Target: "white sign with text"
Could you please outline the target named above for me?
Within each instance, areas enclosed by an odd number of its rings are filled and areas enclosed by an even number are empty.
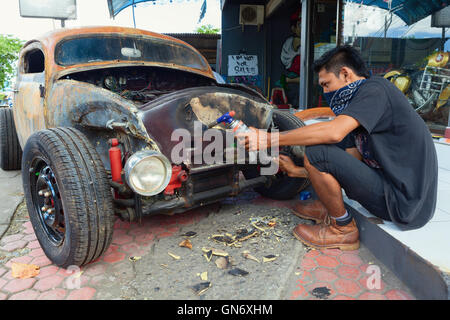
[[[254,76],[258,75],[258,62],[257,55],[228,55],[228,76]]]

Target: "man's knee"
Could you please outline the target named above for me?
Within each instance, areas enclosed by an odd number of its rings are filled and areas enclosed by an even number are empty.
[[[329,160],[328,157],[328,150],[329,146],[327,145],[314,145],[310,146],[306,146],[305,149],[305,167],[312,166],[313,166],[320,171],[326,171],[326,166]]]
[[[310,146],[306,146],[305,149],[305,154],[311,164],[312,163],[324,161],[328,161],[327,156],[327,152],[326,148],[329,146],[325,145],[312,145]]]

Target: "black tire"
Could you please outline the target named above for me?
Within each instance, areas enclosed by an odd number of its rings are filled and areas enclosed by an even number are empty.
[[[72,128],[57,128],[35,132],[28,140],[25,146],[22,164],[22,175],[25,198],[31,222],[41,247],[52,262],[61,267],[66,268],[71,265],[84,265],[96,259],[106,251],[112,240],[114,216],[112,195],[105,169],[95,149],[81,132]],[[54,223],[49,225],[52,221],[41,207],[48,205],[55,210],[53,215]],[[44,188],[51,191],[51,196],[45,197],[37,193]]]
[[[21,166],[22,154],[22,150],[17,137],[12,110],[11,108],[0,108],[0,168],[6,171],[9,170],[20,170]]]
[[[293,198],[302,190],[306,188],[309,184],[309,180],[304,178],[292,178],[282,172],[280,172],[273,176],[269,187],[256,187],[254,190],[265,197],[277,200],[288,200]],[[295,129],[306,125],[297,117],[289,113],[277,110],[274,110],[273,117],[273,122],[275,126],[280,132]],[[290,156],[296,165],[303,166],[303,160],[305,147],[301,146],[296,146],[294,147],[282,147],[280,153]],[[242,171],[246,179],[254,178],[260,175],[257,168],[253,167]]]

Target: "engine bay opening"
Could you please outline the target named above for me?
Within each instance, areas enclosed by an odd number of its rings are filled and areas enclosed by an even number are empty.
[[[143,67],[124,67],[108,68],[85,71],[70,74],[63,77],[62,79],[69,79],[89,83],[116,93],[122,97],[129,100],[135,104],[140,105],[147,103],[163,95],[187,88],[216,85],[214,80],[195,74],[183,71],[157,67]]]

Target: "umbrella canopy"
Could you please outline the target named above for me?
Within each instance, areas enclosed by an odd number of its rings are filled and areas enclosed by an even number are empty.
[[[450,0],[429,0],[425,1],[421,0],[347,0],[347,2],[351,2],[361,4],[368,6],[375,6],[384,9],[389,10],[395,14],[399,17],[408,25],[410,25],[428,16],[433,13],[442,9],[450,4]]]
[[[151,1],[153,2],[157,0],[107,0],[109,10],[110,14],[110,17],[113,18],[120,12],[124,9],[134,4]]]

